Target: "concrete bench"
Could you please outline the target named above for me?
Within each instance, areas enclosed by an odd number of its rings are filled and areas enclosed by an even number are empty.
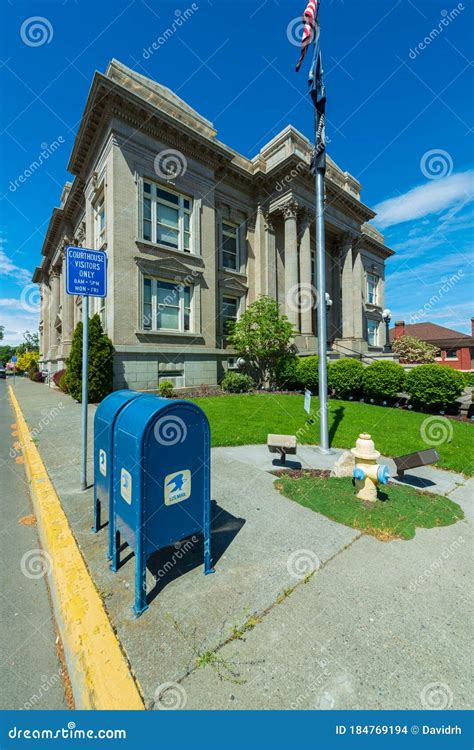
[[[426,450],[420,451],[408,454],[395,458],[394,460],[397,470],[397,477],[402,479],[406,470],[424,466],[432,464],[439,460],[440,457],[438,453],[435,449],[428,449]]]
[[[297,441],[296,436],[276,434],[269,434],[267,437],[267,445],[270,453],[278,453],[281,459],[272,461],[275,464],[282,465],[286,465],[286,455],[295,455],[297,448]]]

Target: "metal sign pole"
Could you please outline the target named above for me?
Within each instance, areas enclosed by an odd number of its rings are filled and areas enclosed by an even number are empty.
[[[82,453],[81,476],[81,490],[87,490],[87,429],[88,407],[88,334],[89,312],[89,300],[88,296],[83,296],[83,334],[82,357]]]

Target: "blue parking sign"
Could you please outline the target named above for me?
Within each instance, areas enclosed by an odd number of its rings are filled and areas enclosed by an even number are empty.
[[[66,290],[67,294],[84,296],[103,297],[107,296],[107,256],[105,252],[101,251],[72,246],[66,246]]]

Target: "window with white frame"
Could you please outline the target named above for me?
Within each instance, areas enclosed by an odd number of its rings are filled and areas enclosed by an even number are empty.
[[[102,195],[96,202],[94,206],[94,237],[95,249],[101,249],[106,240],[106,224],[105,201],[103,193]]]
[[[222,331],[224,335],[229,335],[231,332],[232,324],[236,322],[238,317],[240,301],[238,297],[234,297],[225,295],[222,298],[221,316],[222,320]]]
[[[238,270],[240,265],[239,262],[239,253],[238,249],[239,237],[239,230],[237,226],[226,222],[222,222],[222,267],[233,270]]]
[[[164,330],[186,332],[191,330],[191,320],[192,286],[186,286],[163,280],[143,276],[142,317],[143,330],[156,331]]]
[[[192,252],[191,222],[192,208],[192,199],[174,191],[147,180],[143,181],[143,222],[142,231],[143,239],[174,249],[186,252]]]
[[[377,291],[379,278],[376,274],[368,273],[367,276],[367,300],[369,304],[377,305]]]
[[[101,196],[95,201],[93,208],[94,230],[94,247],[98,250],[102,248],[106,241],[106,221],[105,198],[102,190]],[[106,297],[102,298],[94,298],[93,305],[93,310],[94,314],[99,314],[103,329],[106,330],[106,314],[105,310],[106,306]]]
[[[453,348],[446,350],[445,357],[446,359],[457,360],[458,358],[457,349]]]
[[[368,346],[377,346],[378,340],[378,334],[379,324],[376,320],[368,319],[367,322],[367,328]]]

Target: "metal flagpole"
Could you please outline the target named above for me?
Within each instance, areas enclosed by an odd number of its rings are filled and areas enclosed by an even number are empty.
[[[81,475],[81,490],[87,490],[87,429],[88,407],[88,335],[89,313],[89,298],[86,294],[83,298],[83,330],[82,363],[82,452]]]
[[[330,453],[328,429],[327,361],[327,331],[326,308],[326,274],[325,241],[324,200],[324,169],[318,168],[315,171],[315,202],[316,224],[316,256],[317,288],[318,352],[319,390],[320,412],[320,452],[325,453]],[[316,112],[316,133],[319,123],[320,115]]]
[[[327,329],[326,284],[325,221],[324,216],[326,159],[325,146],[325,107],[326,95],[323,80],[322,61],[320,47],[320,29],[318,25],[318,19],[321,0],[319,0],[314,26],[315,36],[315,55],[312,68],[312,78],[311,85],[313,102],[315,106],[315,152],[314,156],[315,192],[316,252],[315,256],[317,280],[318,360],[320,415],[320,443],[319,448],[322,453],[330,453],[328,426],[327,363]]]

